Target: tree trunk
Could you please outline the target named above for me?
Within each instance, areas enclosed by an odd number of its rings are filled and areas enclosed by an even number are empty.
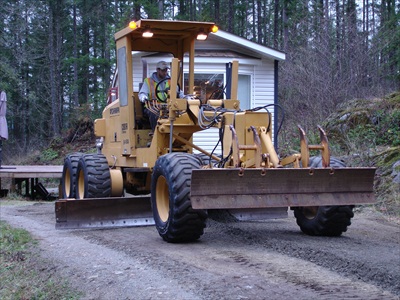
[[[56,60],[55,62],[56,55],[56,51],[54,43],[55,34],[54,29],[54,24],[55,20],[54,19],[55,12],[54,11],[55,8],[50,4],[49,11],[49,38],[48,42],[49,52],[49,64],[50,94],[52,113],[51,119],[52,129],[53,134],[57,136],[57,127],[58,127],[56,115],[57,115],[56,103],[57,103],[56,68]]]
[[[72,103],[74,107],[78,107],[79,105],[79,99],[78,80],[78,48],[77,43],[78,45],[77,36],[77,16],[76,5],[74,2],[73,7],[73,88],[73,103]]]
[[[280,8],[279,1],[281,0],[275,0],[274,3],[274,27],[273,31],[274,41],[274,48],[278,48],[279,42],[279,14]]]
[[[214,0],[214,6],[215,22],[218,24],[220,24],[220,0]]]
[[[288,50],[288,46],[289,32],[288,28],[287,9],[287,1],[289,0],[283,0],[282,13],[283,34],[283,47],[284,51],[286,51]]]
[[[89,16],[90,14],[89,9],[89,5],[88,0],[83,0],[82,5],[82,11],[81,15],[82,19],[82,50],[81,48],[82,55],[85,59],[82,61],[81,72],[81,81],[80,98],[79,100],[80,104],[86,104],[88,100],[89,96],[89,76],[90,72],[89,68],[90,46],[90,33]]]
[[[260,0],[257,0],[257,37],[256,41],[260,44],[264,43],[263,42],[263,28],[262,11],[262,4]]]
[[[234,0],[229,0],[228,3],[228,32],[233,33],[234,33],[234,28],[233,26],[235,18],[234,17]]]

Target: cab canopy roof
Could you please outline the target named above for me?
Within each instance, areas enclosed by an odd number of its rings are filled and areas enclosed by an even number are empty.
[[[154,51],[171,52],[177,57],[182,56],[182,53],[188,52],[193,46],[192,44],[199,34],[208,35],[212,30],[216,23],[208,22],[175,21],[144,19],[136,22],[131,22],[129,26],[116,33],[115,38],[116,41],[130,36],[132,46],[132,50],[143,51]],[[149,34],[146,38],[145,32]]]

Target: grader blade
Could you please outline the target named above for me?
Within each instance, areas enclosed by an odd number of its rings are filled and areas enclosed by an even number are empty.
[[[193,209],[236,209],[278,207],[285,207],[343,205],[351,205],[372,203],[376,202],[373,190],[375,168],[305,168],[293,169],[282,168],[260,169],[207,169],[193,170],[191,185],[191,200]]]
[[[102,198],[77,200],[73,199],[58,200],[55,204],[56,224],[56,229],[99,228],[124,227],[141,226],[154,225],[154,221],[150,201],[150,197],[126,197],[124,198]]]

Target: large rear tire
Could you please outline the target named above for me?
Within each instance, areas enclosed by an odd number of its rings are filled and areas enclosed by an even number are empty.
[[[193,155],[184,153],[171,153],[160,157],[157,161],[153,170],[151,186],[151,203],[156,227],[161,237],[168,242],[185,242],[197,240],[203,234],[206,223],[207,214],[206,210],[193,210],[190,199],[191,175],[193,169],[197,169],[201,167],[201,161]]]
[[[203,166],[204,165],[209,166],[211,162],[212,167],[213,166],[215,166],[218,162],[218,161],[207,155],[203,153],[198,153],[193,155],[198,158],[199,158]]]
[[[111,196],[111,181],[110,172],[107,160],[104,155],[100,154],[87,154],[82,156],[79,160],[77,170],[76,199],[95,198],[105,198]]]
[[[76,183],[77,169],[79,160],[83,154],[78,152],[70,154],[65,158],[64,162],[61,184],[62,188],[62,196],[64,199],[71,198],[75,198]]]
[[[354,215],[353,210],[353,206],[350,205],[346,206],[334,206],[294,207],[294,214],[297,223],[302,231],[306,234],[314,236],[340,236],[342,233],[347,231],[347,227],[351,225],[351,219]],[[322,167],[322,157],[310,157],[310,167],[315,168]],[[345,164],[340,160],[334,157],[330,157],[330,166],[334,168],[337,167],[345,167]]]

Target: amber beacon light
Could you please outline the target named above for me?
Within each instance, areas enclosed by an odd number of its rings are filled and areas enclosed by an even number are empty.
[[[131,21],[129,24],[129,28],[134,29],[138,28],[137,27],[137,23],[135,21]]]

